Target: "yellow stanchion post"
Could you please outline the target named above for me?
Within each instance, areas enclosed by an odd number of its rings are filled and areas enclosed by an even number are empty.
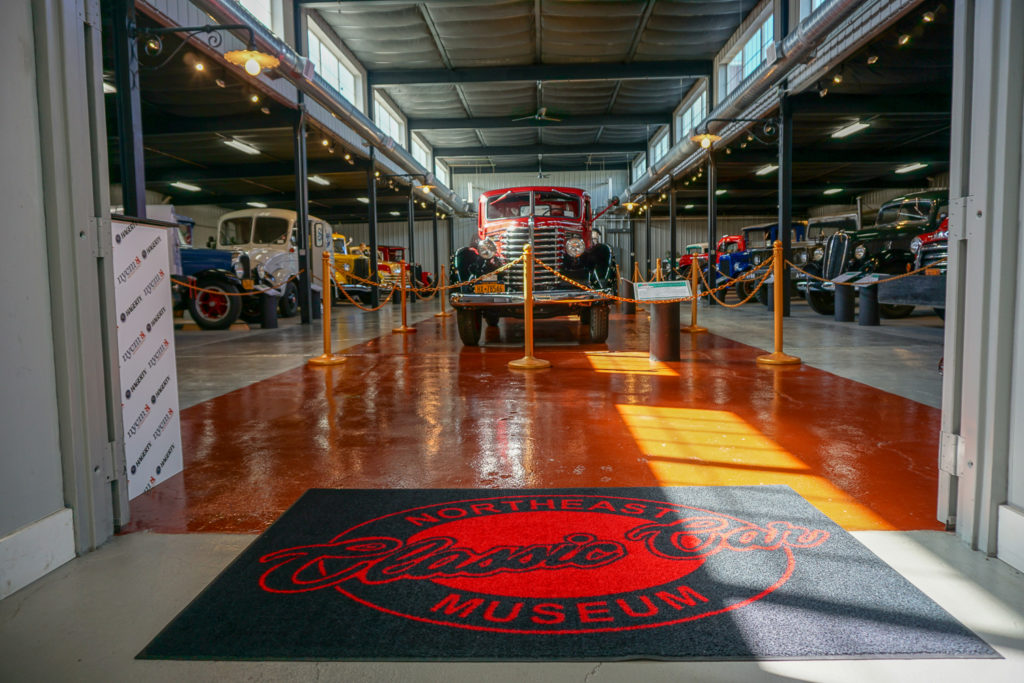
[[[552,364],[548,361],[534,357],[533,320],[533,261],[531,245],[527,244],[523,247],[524,259],[524,296],[525,354],[523,358],[509,362],[508,367],[515,369],[537,369],[548,368]]]
[[[661,282],[663,278],[662,277],[662,262],[660,258],[656,258],[656,270],[654,278],[656,282]]]
[[[697,262],[695,258],[690,267],[690,286],[692,299],[691,302],[691,325],[681,327],[681,331],[693,333],[703,333],[708,331],[708,329],[697,324],[698,314],[698,277],[699,275]]]
[[[445,292],[440,289],[444,285],[445,279],[445,270],[444,265],[441,265],[439,278],[437,283],[441,309],[439,313],[435,313],[435,317],[449,317],[453,315],[445,310]]]
[[[782,286],[784,263],[781,240],[776,240],[773,246],[774,270],[773,294],[774,298],[774,353],[757,357],[756,362],[760,364],[771,365],[794,365],[802,363],[800,358],[788,355],[783,352],[783,328],[784,294]]]
[[[638,262],[634,262],[633,276],[632,278],[635,283],[641,280],[640,275],[639,266]]]
[[[406,263],[403,259],[400,263],[400,276],[401,298],[401,326],[393,329],[392,333],[416,333],[416,328],[407,326],[407,317],[406,308],[407,298],[406,275]]]
[[[322,256],[323,274],[322,301],[323,347],[323,354],[309,359],[307,364],[315,366],[328,366],[340,364],[346,361],[344,357],[332,353],[331,330],[331,301],[330,284],[331,254],[325,250]]]

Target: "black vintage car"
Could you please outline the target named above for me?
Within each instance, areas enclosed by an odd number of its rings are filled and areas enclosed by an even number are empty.
[[[821,269],[822,277],[832,280],[844,275],[848,278],[876,273],[885,274],[903,274],[914,265],[914,254],[911,250],[911,242],[918,236],[935,230],[948,213],[948,192],[944,190],[931,190],[904,195],[887,202],[879,209],[874,226],[850,232],[842,231],[831,236],[826,241]],[[814,281],[806,286],[806,298],[813,310],[825,316],[834,313],[834,284]],[[914,309],[913,305],[886,303],[880,303],[879,312],[882,317],[899,318],[908,316]]]

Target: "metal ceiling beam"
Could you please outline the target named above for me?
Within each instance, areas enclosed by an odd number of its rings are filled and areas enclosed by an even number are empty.
[[[902,189],[926,187],[928,183],[926,177],[906,178],[895,176],[848,182],[822,183],[819,179],[812,182],[794,182],[793,193],[801,196],[821,194],[829,188],[842,187],[845,192],[835,195],[823,197],[823,203],[837,203],[848,197],[853,193],[883,189]],[[777,180],[768,176],[767,180],[757,181],[753,179],[718,183],[716,187],[732,192],[752,192],[777,193]],[[689,184],[677,187],[677,192],[699,196],[705,192],[703,178]]]
[[[528,164],[499,164],[490,165],[486,164],[476,166],[457,166],[450,169],[452,174],[505,173],[532,173],[541,171],[538,163]],[[545,173],[551,173],[579,171],[614,170],[620,171],[628,169],[628,163],[607,163],[569,169],[553,168],[548,168]]]
[[[293,176],[295,171],[293,162],[282,162],[225,165],[204,168],[192,167],[152,170],[147,175],[147,181],[152,182],[221,180],[244,179]],[[354,159],[355,165],[350,165],[342,159],[329,159],[325,160],[310,160],[308,164],[309,174],[322,174],[360,172],[365,169],[366,164]]]
[[[873,115],[905,116],[910,115],[941,115],[950,116],[952,105],[950,95],[917,95],[913,96],[891,95],[829,94],[824,98],[813,92],[793,96],[794,115],[815,114],[833,114],[842,116]]]
[[[646,141],[641,141],[636,143],[567,145],[478,146],[474,147],[435,147],[434,152],[436,157],[472,157],[495,156],[508,156],[538,154],[549,155],[584,154],[615,153],[631,153],[646,150]]]
[[[895,147],[875,148],[866,151],[856,150],[827,150],[820,147],[794,149],[793,164],[823,164],[846,165],[854,164],[891,165],[900,165],[916,162],[931,164],[942,164],[949,163],[949,148],[905,148]],[[716,153],[716,163],[720,166],[734,167],[743,165],[758,166],[770,163],[775,164],[778,158],[776,153],[770,150],[741,151],[728,155]]]
[[[397,85],[434,84],[456,83],[461,84],[472,83],[593,80],[602,81],[627,79],[706,78],[711,76],[712,64],[711,60],[674,60],[668,61],[623,63],[545,64],[497,67],[472,67],[448,69],[397,69],[368,71],[367,78],[371,87]]]
[[[507,128],[582,127],[664,125],[671,121],[671,112],[654,113],[629,115],[597,115],[571,116],[559,122],[538,120],[530,118],[517,121],[510,117],[444,118],[412,118],[407,121],[409,128],[413,130],[483,129]]]
[[[147,116],[145,120],[145,137],[201,133],[224,133],[255,130],[291,130],[291,120],[272,115],[256,114],[247,114],[237,116],[187,117]]]

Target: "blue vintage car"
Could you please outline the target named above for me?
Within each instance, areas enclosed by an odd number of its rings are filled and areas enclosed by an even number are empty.
[[[746,267],[738,275],[751,271],[771,256],[772,246],[778,237],[778,222],[774,222],[749,226],[742,229],[746,250],[742,256]],[[757,281],[757,276],[751,275],[737,280],[735,287],[736,294],[741,300],[749,296]],[[794,221],[791,225],[791,241],[794,245],[805,241],[806,229],[806,223],[802,221]],[[758,300],[763,304],[767,304],[768,298],[768,288],[763,288],[758,294]]]

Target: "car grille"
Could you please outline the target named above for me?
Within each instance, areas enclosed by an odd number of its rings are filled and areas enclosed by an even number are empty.
[[[356,259],[353,264],[353,274],[364,279],[369,279],[369,263],[368,259]]]
[[[564,235],[559,229],[541,228],[534,232],[534,255],[545,264],[555,269],[560,269],[564,247]],[[505,259],[512,260],[522,255],[524,245],[530,242],[530,227],[507,230],[501,237],[501,254]],[[561,282],[554,274],[542,268],[534,266],[534,286],[539,289],[560,287]],[[523,272],[521,267],[517,266],[506,272],[506,282],[512,288],[523,288]]]
[[[828,238],[825,247],[825,253],[822,268],[823,276],[827,279],[833,279],[839,275],[844,271],[848,255],[849,244],[850,240],[848,235],[844,233],[836,233]]]
[[[936,242],[923,246],[920,253],[921,267],[926,267],[934,264],[942,259],[947,258],[948,248],[948,244],[945,240],[940,242]],[[943,263],[938,266],[941,268],[945,268],[947,264]]]

